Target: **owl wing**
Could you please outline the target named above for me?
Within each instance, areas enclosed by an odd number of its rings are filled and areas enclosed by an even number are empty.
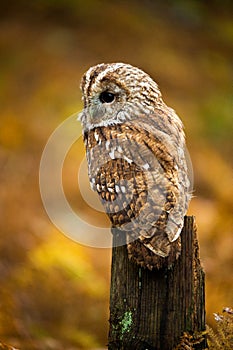
[[[187,167],[185,159],[183,134],[177,129],[168,128],[164,131],[164,125],[157,125],[156,116],[148,115],[121,124],[117,124],[106,127],[98,127],[90,131],[86,136],[86,143],[90,182],[94,190],[98,192],[102,203],[111,221],[113,226],[126,231],[129,250],[139,244],[146,247],[146,251],[164,258],[170,254],[172,245],[178,238],[183,225],[183,218],[186,212],[190,196],[189,191],[189,182],[187,174]],[[142,251],[141,247],[137,251]],[[180,132],[180,140],[178,135]]]

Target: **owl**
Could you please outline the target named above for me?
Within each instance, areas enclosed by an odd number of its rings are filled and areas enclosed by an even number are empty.
[[[166,267],[172,265],[179,255],[181,250],[181,242],[180,235],[191,195],[185,147],[185,139],[182,122],[173,109],[169,108],[163,101],[162,96],[157,84],[150,76],[140,69],[128,64],[118,63],[99,64],[89,69],[82,77],[81,86],[84,108],[79,117],[83,130],[83,138],[85,144],[89,178],[92,189],[97,192],[112,225],[112,231],[116,230],[125,234],[129,258],[141,266],[149,269]]]

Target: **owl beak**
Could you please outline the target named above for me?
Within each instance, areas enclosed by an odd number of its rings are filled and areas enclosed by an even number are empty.
[[[85,115],[84,111],[83,111],[79,113],[77,119],[78,121],[83,122],[85,117]]]
[[[101,105],[92,105],[94,106],[90,106],[88,110],[89,116],[90,116],[90,120],[93,122],[95,122],[101,119],[105,113],[105,109],[103,105],[99,106]]]

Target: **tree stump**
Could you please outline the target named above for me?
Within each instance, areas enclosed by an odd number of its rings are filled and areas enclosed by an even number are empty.
[[[121,240],[124,245],[124,235],[121,230],[113,234],[114,245],[112,255],[111,287],[110,304],[110,324],[108,349],[113,350],[153,350],[172,350],[178,345],[182,336],[186,332],[191,336],[202,333],[205,329],[205,297],[204,274],[200,263],[198,242],[196,235],[196,228],[193,217],[185,217],[184,226],[181,234],[182,246],[181,255],[172,267],[163,269],[150,271],[140,267],[129,260],[126,245],[114,246]],[[206,349],[206,341],[203,337],[193,349]]]

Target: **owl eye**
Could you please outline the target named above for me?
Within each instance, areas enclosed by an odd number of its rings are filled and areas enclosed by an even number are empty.
[[[101,93],[99,97],[100,101],[103,103],[109,103],[113,102],[114,98],[115,100],[115,96],[114,94],[107,91],[105,91]]]

